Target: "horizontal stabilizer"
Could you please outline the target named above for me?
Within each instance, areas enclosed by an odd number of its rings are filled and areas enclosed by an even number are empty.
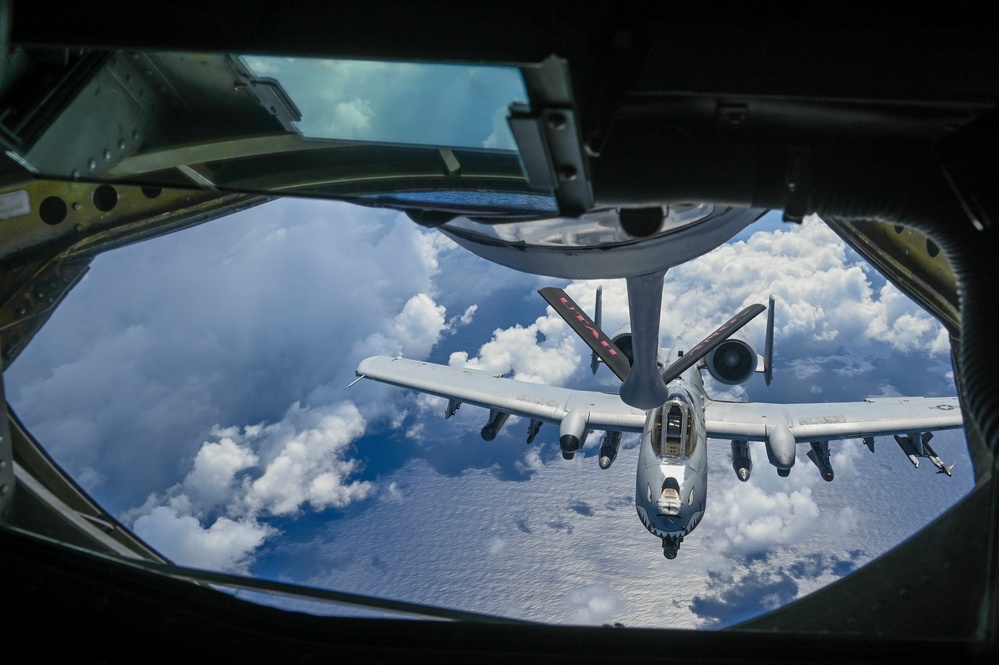
[[[594,314],[595,326],[598,330],[602,330],[602,285],[596,289],[595,300],[595,310]],[[596,351],[592,351],[591,360],[591,370],[593,374],[596,374],[599,366],[600,359]]]
[[[767,308],[761,304],[754,304],[745,308],[709,335],[666,369],[663,373],[663,380],[667,384],[703,358],[722,342]]]
[[[553,287],[545,287],[538,291],[552,307],[587,344],[596,355],[623,381],[629,373],[631,368],[628,359],[599,327],[561,288]]]

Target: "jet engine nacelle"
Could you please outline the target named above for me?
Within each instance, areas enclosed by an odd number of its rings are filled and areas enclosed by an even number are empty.
[[[758,365],[758,355],[755,348],[747,337],[740,332],[736,332],[710,352],[705,359],[705,364],[710,374],[716,381],[728,385],[735,385],[740,384],[748,380],[756,370]]]
[[[615,345],[627,358],[630,366],[634,364],[634,359],[632,341],[632,336],[630,324],[625,323],[616,330],[611,337],[611,340]]]

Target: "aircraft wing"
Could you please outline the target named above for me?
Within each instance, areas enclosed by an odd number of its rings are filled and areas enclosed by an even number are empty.
[[[784,404],[708,401],[705,410],[706,425],[709,437],[748,440],[767,440],[767,432],[783,422],[798,443],[869,436],[878,436],[960,428],[964,426],[961,408],[957,397],[891,397],[887,398],[868,398],[861,402],[843,402]]]
[[[626,405],[617,394],[578,390],[532,383],[506,378],[479,369],[453,367],[402,358],[375,356],[362,360],[355,371],[358,376],[494,410],[545,422],[558,424],[569,412],[576,411],[583,416],[589,428],[641,433],[645,424],[646,412]]]

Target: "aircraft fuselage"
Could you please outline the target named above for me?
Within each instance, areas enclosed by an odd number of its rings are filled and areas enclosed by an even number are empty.
[[[683,538],[695,528],[703,516],[706,505],[707,474],[706,433],[704,414],[705,393],[699,370],[693,367],[668,384],[668,398],[662,406],[648,411],[640,449],[636,479],[636,510],[644,526],[663,541],[664,556],[673,559]],[[666,367],[681,356],[683,347],[676,345],[661,361]]]

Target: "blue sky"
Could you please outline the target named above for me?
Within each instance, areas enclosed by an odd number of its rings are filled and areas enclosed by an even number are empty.
[[[527,102],[527,94],[522,76],[516,67],[352,60],[339,60],[266,56],[243,56],[243,60],[257,76],[276,78],[302,114],[295,126],[307,137],[477,148],[516,149],[507,121],[508,107],[514,101]]]
[[[908,537],[968,492],[973,483],[962,432],[938,433],[932,443],[947,463],[955,463],[953,479],[937,474],[927,462],[915,470],[891,439],[879,439],[874,456],[857,440],[832,445],[836,481],[826,484],[801,450],[790,478],[778,478],[761,447],[753,448],[753,478],[740,484],[731,468],[728,441],[711,441],[707,515],[671,562],[634,515],[636,439],[626,437],[617,462],[604,472],[596,464],[597,435],[572,462],[561,459],[554,432],[543,429],[534,445],[525,446],[526,423],[512,419],[493,443],[478,437],[487,412],[468,406],[444,423],[443,401],[364,381],[347,390],[359,360],[376,353],[471,364],[515,376],[576,387],[613,390],[617,381],[605,368],[591,376],[588,351],[536,293],[539,287],[558,284],[591,313],[596,282],[568,282],[519,273],[480,260],[434,231],[420,228],[398,213],[329,202],[285,199],[102,256],[6,374],[8,401],[54,458],[115,515],[177,563],[406,600],[551,622],[711,629],[752,617],[839,578]],[[726,245],[666,274],[661,341],[700,339],[746,304],[777,296],[776,369],[769,389],[758,377],[739,387],[707,386],[714,397],[776,401],[858,400],[871,395],[955,395],[946,336],[938,324],[880,277],[818,220],[786,226],[775,213],[752,225]],[[627,318],[624,280],[604,281],[604,328],[612,330]],[[761,316],[745,332],[762,349]]]

